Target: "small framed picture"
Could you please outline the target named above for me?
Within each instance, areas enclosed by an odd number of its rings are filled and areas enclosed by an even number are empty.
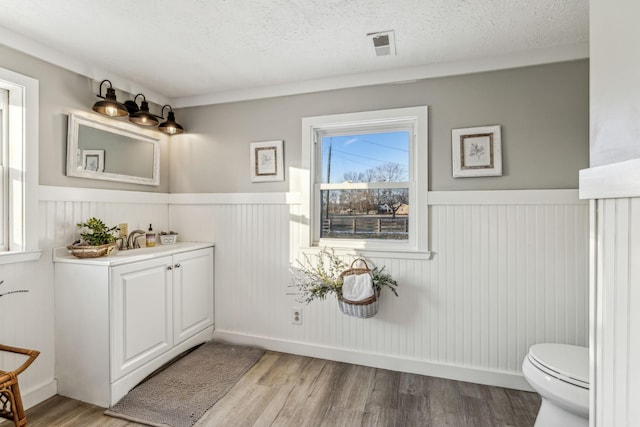
[[[455,129],[452,130],[452,151],[453,177],[468,177],[501,176],[502,172],[501,140],[500,125]]]
[[[283,160],[283,140],[278,141],[256,142],[250,144],[250,155],[251,177],[252,182],[284,181]]]
[[[82,160],[81,164],[83,169],[87,171],[100,172],[104,172],[104,150],[82,150]]]

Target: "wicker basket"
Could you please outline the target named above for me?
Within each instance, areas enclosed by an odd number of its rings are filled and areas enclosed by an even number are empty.
[[[360,318],[369,318],[375,316],[379,307],[380,290],[378,289],[372,296],[364,300],[358,301],[351,301],[343,298],[341,293],[338,296],[338,302],[340,309],[344,314]],[[343,271],[340,275],[340,277],[351,275],[356,275],[368,273],[372,273],[365,260],[361,258],[358,258],[353,261],[349,269]],[[365,267],[353,267],[357,262],[361,262]]]
[[[108,255],[112,252],[116,245],[116,243],[109,243],[102,245],[97,246],[83,245],[71,245],[67,246],[68,252],[72,255],[78,258],[95,258]]]

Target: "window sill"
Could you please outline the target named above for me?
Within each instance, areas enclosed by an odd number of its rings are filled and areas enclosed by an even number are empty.
[[[323,246],[313,246],[311,247],[303,247],[299,248],[299,252],[310,254],[313,254],[325,248],[330,248],[334,250],[335,254],[340,256],[344,255],[359,256],[366,258],[386,258],[395,259],[418,260],[430,260],[432,255],[432,251],[407,251],[395,250],[373,249],[364,249]]]
[[[42,250],[33,250],[35,251],[13,252],[0,252],[0,265],[6,264],[26,262],[31,261],[35,261],[39,260],[42,254]]]

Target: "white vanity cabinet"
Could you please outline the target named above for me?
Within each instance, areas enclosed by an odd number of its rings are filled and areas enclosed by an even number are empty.
[[[175,245],[121,252],[114,256],[92,259],[77,259],[58,251],[54,254],[55,272],[56,348],[56,374],[59,394],[106,407],[113,405],[145,377],[182,352],[211,338],[213,333],[214,313],[214,249],[211,244],[179,243]]]
[[[214,323],[213,291],[213,269],[208,268],[213,264],[213,251],[192,251],[176,254],[173,258],[173,343],[176,345],[186,340],[202,329]]]
[[[111,271],[111,308],[112,318],[110,327],[111,357],[111,380],[117,380],[169,350],[173,346],[172,297],[172,257],[166,257],[114,267]]]

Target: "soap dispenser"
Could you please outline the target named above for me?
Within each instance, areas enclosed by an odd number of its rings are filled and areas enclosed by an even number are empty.
[[[146,246],[149,247],[154,247],[156,244],[156,235],[153,231],[151,223],[148,230],[146,234]]]

